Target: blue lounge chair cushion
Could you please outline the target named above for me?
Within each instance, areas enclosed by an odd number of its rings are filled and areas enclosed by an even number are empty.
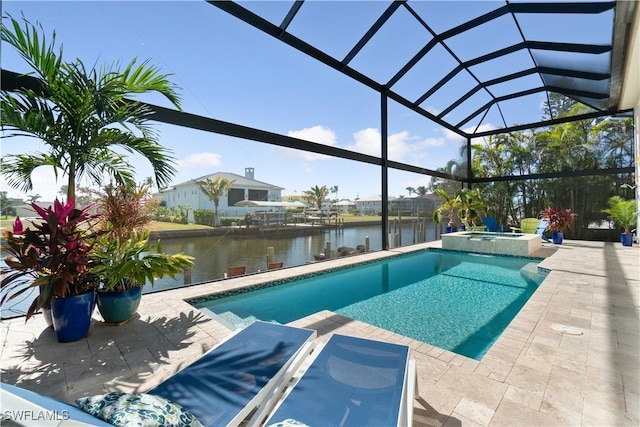
[[[133,393],[113,392],[110,393],[77,399],[76,402],[84,411],[113,425],[122,427],[140,425],[153,425],[159,427],[203,427],[193,414],[176,404],[162,397],[141,393]]]
[[[408,346],[334,334],[327,342],[308,369],[290,392],[273,412],[265,424],[276,424],[285,420],[295,420],[310,426],[318,425],[327,426],[362,426],[369,425],[394,426],[399,424],[408,365],[409,351]]]
[[[276,377],[304,345],[315,336],[316,331],[265,322],[256,321],[217,347],[213,349],[189,366],[158,385],[147,393],[163,397],[180,405],[194,414],[204,426],[223,426],[238,422],[237,416],[253,402],[259,399],[258,393],[274,382]]]

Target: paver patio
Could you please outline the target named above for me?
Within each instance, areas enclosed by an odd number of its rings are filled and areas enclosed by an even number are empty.
[[[408,344],[418,365],[418,398],[413,405],[415,426],[531,426],[552,425],[575,426],[640,426],[640,313],[640,248],[611,243],[566,240],[562,246],[546,244],[538,255],[549,256],[539,265],[551,271],[526,305],[482,360],[478,361],[326,311],[298,320],[293,324],[316,329],[321,341],[334,332]],[[54,333],[39,315],[25,324],[23,317],[0,322],[2,345],[0,353],[2,381],[71,402],[78,397],[110,391],[145,391],[191,362],[230,333],[227,328],[186,303],[184,299],[264,281],[269,278],[286,277],[305,271],[328,268],[367,258],[378,258],[420,247],[438,246],[439,241],[422,245],[280,270],[180,289],[144,295],[137,319],[117,327],[104,324],[97,313],[89,337],[74,343],[57,343]]]

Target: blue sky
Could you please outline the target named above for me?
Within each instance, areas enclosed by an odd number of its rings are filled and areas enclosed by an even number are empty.
[[[379,94],[228,15],[203,1],[82,2],[78,1],[3,1],[3,12],[41,22],[48,34],[55,29],[67,60],[79,57],[87,64],[103,64],[119,60],[125,63],[134,57],[149,59],[164,72],[173,74],[172,79],[181,89],[184,111],[369,154],[379,154],[380,129]],[[339,198],[367,197],[381,192],[379,171],[377,167],[159,123],[160,142],[174,153],[178,172],[173,181],[178,183],[218,171],[243,174],[245,167],[255,167],[255,178],[284,188],[283,194],[300,193],[315,185],[339,186]],[[339,2],[312,2],[305,3],[291,31],[331,53],[343,56],[385,7],[386,2],[355,2],[341,14],[334,15]],[[390,159],[433,169],[458,156],[461,138],[391,101],[389,107]],[[373,42],[354,61],[353,66],[385,78],[424,43],[414,29],[395,28],[397,40]],[[54,180],[52,171],[40,168],[33,177],[35,188],[29,194],[41,194],[41,200],[53,200],[65,179]],[[429,178],[393,170],[390,174],[390,196],[408,195],[406,187],[428,186]],[[46,150],[40,142],[14,138],[2,140],[2,154]],[[246,5],[279,21],[291,2],[265,2]],[[27,71],[25,64],[10,48],[2,45],[2,68],[20,72]],[[143,159],[130,158],[140,182],[152,174],[149,166]],[[142,100],[166,106],[170,104],[157,96],[143,96]],[[0,187],[12,196],[26,196],[1,181]],[[411,90],[411,80],[419,78],[410,74],[397,91]],[[471,2],[473,8],[495,7],[497,3]],[[394,44],[401,39],[415,42]],[[438,105],[427,107],[437,112]],[[483,128],[494,127],[488,122]]]

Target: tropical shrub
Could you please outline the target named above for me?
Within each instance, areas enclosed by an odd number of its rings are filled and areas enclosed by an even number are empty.
[[[196,224],[207,225],[211,225],[213,222],[215,214],[215,212],[211,210],[198,210],[198,209],[193,212],[194,216],[194,220]]]
[[[637,224],[638,212],[637,201],[633,199],[629,200],[625,200],[619,196],[613,196],[609,198],[608,203],[609,207],[601,211],[611,216],[616,223],[623,229],[625,234],[630,233],[631,229]]]
[[[558,209],[549,207],[541,212],[541,218],[550,222],[547,228],[550,231],[563,232],[570,227],[572,222],[576,215],[577,214],[572,214],[571,209]]]
[[[2,280],[0,284],[3,295],[0,304],[11,301],[33,287],[40,287],[40,292],[27,310],[26,321],[41,308],[48,307],[54,297],[81,295],[97,287],[98,283],[96,276],[90,271],[93,262],[91,252],[98,236],[94,226],[99,214],[89,214],[90,205],[81,210],[74,208],[75,201],[71,199],[65,204],[56,200],[53,206],[44,209],[34,204],[30,205],[41,218],[31,221],[35,229],[27,228],[21,236],[8,231],[4,232],[7,253],[2,270]]]

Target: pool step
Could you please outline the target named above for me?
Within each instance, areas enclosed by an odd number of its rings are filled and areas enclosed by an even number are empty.
[[[520,269],[521,275],[522,275],[530,279],[535,281],[539,281],[540,279],[540,275],[538,269],[538,263],[533,263],[533,262],[525,265]]]
[[[215,319],[224,324],[228,327],[233,330],[246,327],[258,319],[254,316],[250,316],[243,318],[239,316],[232,312],[227,311],[227,312],[220,313],[215,315]]]

